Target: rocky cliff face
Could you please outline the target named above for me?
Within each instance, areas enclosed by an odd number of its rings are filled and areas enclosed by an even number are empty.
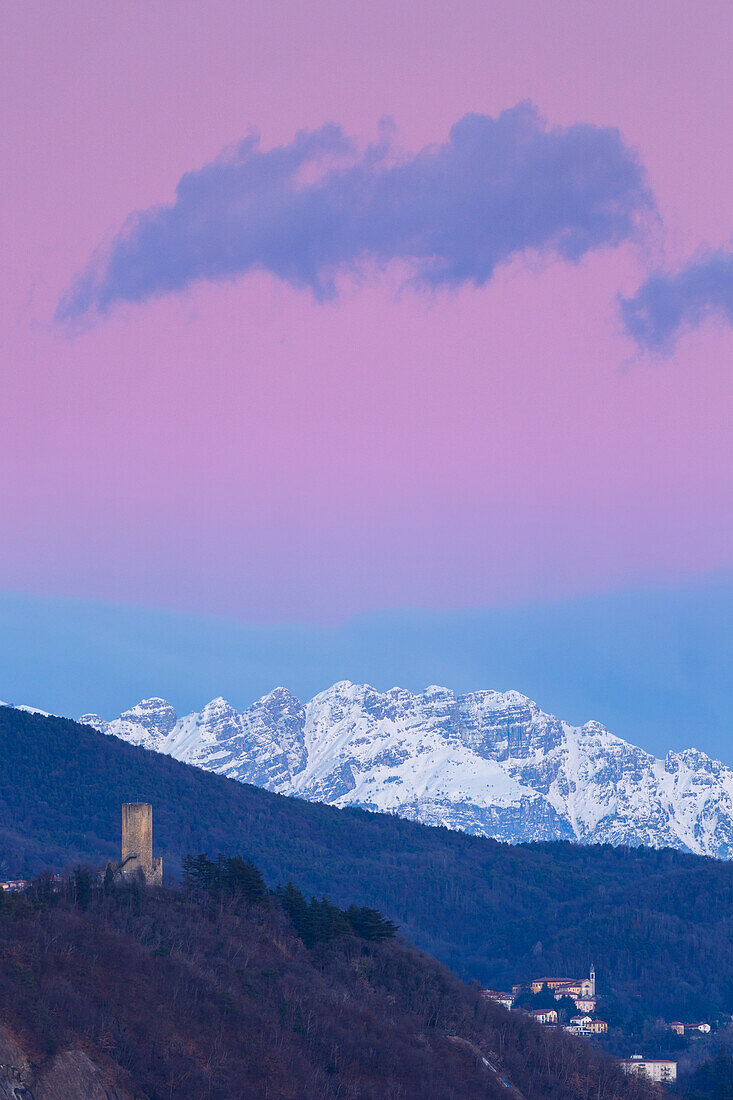
[[[46,1063],[39,1067],[32,1063],[12,1033],[0,1025],[0,1100],[97,1100],[129,1100],[128,1094],[117,1089],[82,1050],[70,1050],[60,1052],[48,1059]]]
[[[110,723],[90,714],[80,719],[102,731],[211,770],[282,793],[341,806],[355,805],[509,841],[564,839],[617,844],[667,846],[725,858],[733,858],[733,771],[693,748],[658,759],[615,736],[595,721],[577,728],[542,711],[535,702],[516,692],[482,691],[461,695],[435,685],[418,694],[395,688],[384,693],[345,681],[334,685],[304,705],[285,689],[280,687],[241,713],[219,698],[199,712],[179,718],[162,698],[145,700]]]

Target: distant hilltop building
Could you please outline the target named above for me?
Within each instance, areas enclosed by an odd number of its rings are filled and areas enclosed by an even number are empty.
[[[124,803],[122,809],[121,861],[116,872],[126,877],[141,875],[147,885],[162,885],[162,857],[153,857],[153,826],[152,805],[148,803]]]
[[[596,978],[595,967],[591,965],[589,977],[585,978],[574,979],[559,977],[546,977],[533,979],[529,984],[521,983],[512,987],[514,997],[528,989],[532,994],[539,994],[544,988],[554,993],[556,1001],[566,996],[571,998],[580,1012],[591,1012],[595,1010],[596,1000]]]

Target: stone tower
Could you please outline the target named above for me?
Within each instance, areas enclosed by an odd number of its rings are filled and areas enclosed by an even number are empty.
[[[127,803],[122,805],[122,836],[120,874],[127,876],[141,873],[147,885],[162,885],[162,857],[153,858],[152,831],[152,805],[148,803]]]
[[[590,974],[591,992],[591,996],[595,998],[596,992],[596,977],[595,968],[593,963],[591,963]]]

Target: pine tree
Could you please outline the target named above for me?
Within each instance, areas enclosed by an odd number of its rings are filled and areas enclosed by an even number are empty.
[[[355,934],[362,939],[379,942],[395,936],[398,930],[397,926],[377,910],[366,907],[357,907],[352,905],[346,912],[346,917]]]

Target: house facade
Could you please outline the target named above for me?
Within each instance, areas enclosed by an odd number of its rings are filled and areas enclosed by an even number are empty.
[[[548,1024],[557,1024],[558,1020],[556,1009],[537,1009],[531,1011],[530,1015],[534,1018],[536,1022],[547,1025]]]
[[[606,1033],[608,1029],[607,1023],[602,1020],[594,1018],[587,1014],[571,1017],[570,1022],[570,1027],[575,1033],[594,1034],[599,1034]]]
[[[657,1083],[670,1083],[676,1081],[677,1075],[677,1065],[676,1061],[660,1059],[647,1059],[639,1055],[632,1055],[629,1059],[621,1060],[619,1064],[622,1070],[627,1074],[643,1076]]]
[[[565,978],[539,978],[531,980],[530,987],[532,994],[539,994],[545,986],[553,991],[568,984],[570,980]]]

